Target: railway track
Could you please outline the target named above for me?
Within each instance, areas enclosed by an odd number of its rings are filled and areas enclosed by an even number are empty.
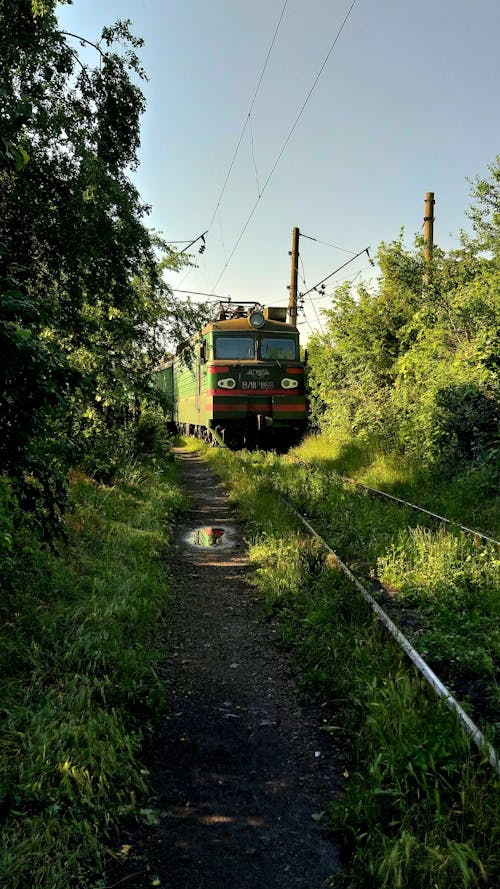
[[[392,502],[409,509],[426,515],[442,524],[455,528],[473,536],[474,538],[494,545],[500,548],[500,541],[499,541],[479,530],[470,528],[458,522],[433,512],[425,508],[390,494],[379,489],[373,488],[344,475],[338,474],[338,478],[343,482],[364,491],[374,497]],[[220,436],[215,430],[209,429],[209,434],[204,439],[207,444],[211,444],[222,448],[229,449]],[[291,458],[295,464],[307,467],[311,465],[292,454]]]
[[[460,523],[440,515],[422,507],[378,489],[373,488],[344,475],[338,474],[338,478],[343,482],[350,485],[355,488],[363,490],[372,496],[380,499],[390,501],[404,507],[426,515],[442,524],[455,528],[473,536],[478,539],[496,546],[500,548],[500,541],[493,538],[478,530],[470,528]],[[295,463],[306,467],[312,465],[294,456],[292,458]]]
[[[355,481],[346,477],[341,477],[356,487],[364,490],[372,496],[391,501],[397,504],[429,516],[443,524],[456,528],[466,533],[473,535],[477,539],[494,544],[496,546],[500,547],[500,542],[478,530],[473,529],[428,510],[403,499]]]
[[[360,593],[386,629],[412,662],[435,693],[458,718],[464,730],[478,748],[487,758],[490,765],[500,774],[500,758],[496,750],[487,740],[479,728],[468,715],[448,689],[374,598],[314,527],[292,504],[287,501],[289,506],[300,521],[312,536],[334,557],[336,565],[349,579]]]
[[[363,597],[376,616],[414,665],[437,696],[443,700],[448,708],[456,714],[463,729],[482,753],[486,754],[488,761],[498,774],[500,774],[500,756],[493,746],[489,743],[480,729],[465,711],[453,695],[380,605],[361,582],[313,526],[307,517],[302,515],[287,498],[288,505],[306,529],[333,557],[340,570],[346,575]],[[500,542],[478,530],[470,528],[410,502],[370,487],[344,476],[338,476],[341,480],[355,488],[363,490],[371,496],[394,503],[425,515],[440,523],[460,530],[483,542],[500,547]],[[293,461],[303,466],[311,465],[293,456]]]
[[[436,694],[457,717],[464,731],[471,739],[493,769],[500,775],[500,755],[486,738],[481,730],[466,712],[454,696],[404,634],[361,582],[304,515],[299,512],[282,491],[276,490],[277,494],[285,499],[290,508],[311,536],[318,540],[328,553],[332,555],[338,568],[344,573],[362,596],[382,624]],[[372,496],[387,500],[421,513],[441,523],[460,530],[486,543],[500,546],[500,542],[484,533],[460,524],[409,502],[339,475],[341,480],[365,491]],[[293,457],[293,461],[303,466],[310,466],[306,462]]]

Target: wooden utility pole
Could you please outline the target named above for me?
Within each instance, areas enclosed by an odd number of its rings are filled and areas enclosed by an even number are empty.
[[[423,238],[424,243],[423,248],[424,271],[423,276],[423,284],[424,288],[428,286],[430,282],[430,268],[432,259],[433,243],[434,213],[434,209],[435,201],[433,192],[427,192],[425,196],[424,209]]]
[[[290,324],[296,326],[297,318],[298,288],[298,273],[299,251],[299,239],[300,233],[298,227],[294,227],[292,231],[292,248],[290,253],[291,259],[291,273],[289,291],[289,299],[287,319]]]

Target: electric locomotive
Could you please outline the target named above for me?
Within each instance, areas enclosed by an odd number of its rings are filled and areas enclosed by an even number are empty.
[[[170,422],[178,431],[199,436],[206,440],[235,449],[243,447],[285,450],[300,439],[306,425],[306,400],[304,386],[304,364],[300,359],[298,328],[287,322],[287,310],[283,308],[238,305],[223,303],[216,320],[209,322],[192,342],[179,349],[175,358],[166,361],[154,375],[170,406]]]

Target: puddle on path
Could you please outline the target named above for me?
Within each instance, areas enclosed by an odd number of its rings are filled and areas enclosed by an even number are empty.
[[[227,549],[235,546],[237,541],[235,532],[233,528],[226,526],[202,526],[187,533],[184,538],[184,543],[201,548],[208,548]]]

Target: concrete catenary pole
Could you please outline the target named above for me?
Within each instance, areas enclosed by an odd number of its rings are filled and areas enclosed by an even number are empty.
[[[298,227],[294,227],[292,231],[292,248],[290,252],[291,260],[291,273],[289,291],[288,318],[288,322],[295,326],[297,321],[298,284],[299,243],[300,232]]]

